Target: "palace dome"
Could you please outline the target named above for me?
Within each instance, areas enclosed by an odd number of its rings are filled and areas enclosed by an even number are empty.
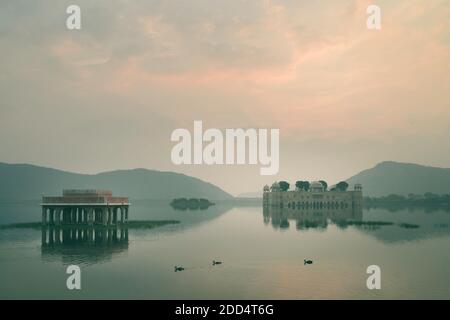
[[[278,182],[274,182],[271,187],[272,192],[273,191],[277,191],[280,190],[280,187]]]
[[[311,192],[323,192],[324,190],[324,186],[319,181],[315,181],[311,183],[310,188]]]

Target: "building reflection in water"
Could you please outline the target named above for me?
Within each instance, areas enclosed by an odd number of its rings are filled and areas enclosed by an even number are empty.
[[[342,228],[346,227],[348,221],[362,221],[363,212],[361,207],[355,209],[351,208],[347,208],[331,210],[303,209],[298,209],[274,207],[263,207],[263,217],[265,225],[270,223],[276,229],[288,229],[294,220],[297,230],[318,229],[326,229],[329,223],[334,224]]]
[[[109,228],[96,226],[47,226],[42,228],[41,255],[44,260],[62,260],[64,264],[93,264],[111,260],[114,256],[127,251],[129,246],[128,233],[128,229],[126,226]]]

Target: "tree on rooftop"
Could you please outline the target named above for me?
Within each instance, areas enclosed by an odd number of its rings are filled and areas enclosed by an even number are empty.
[[[289,189],[290,185],[288,182],[284,181],[280,181],[279,184],[281,191],[287,191]]]
[[[347,190],[349,186],[347,182],[343,181],[339,182],[336,186],[336,188],[340,191],[347,191]]]
[[[309,191],[310,187],[310,182],[308,181],[304,181],[304,189],[305,191]]]
[[[295,185],[298,190],[302,190],[307,191],[309,190],[310,184],[308,181],[304,181],[298,180],[300,181],[297,181]]]
[[[328,187],[328,185],[326,181],[322,180],[319,181],[323,186],[324,191],[326,191]]]

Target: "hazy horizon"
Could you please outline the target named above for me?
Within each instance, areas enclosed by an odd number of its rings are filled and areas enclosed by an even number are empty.
[[[424,173],[423,169],[444,170],[450,170],[450,168],[426,166],[416,163],[399,162],[386,160],[377,164],[373,167],[369,167],[362,171],[356,172],[344,180],[349,182],[352,189],[356,182],[363,184],[363,188],[368,196],[380,196],[390,194],[420,194],[428,192],[440,194],[446,194],[442,191],[448,190],[447,186],[442,184],[442,172],[437,173],[436,171]],[[167,171],[149,168],[120,168],[109,171],[103,171],[88,173],[78,172],[67,170],[60,168],[47,167],[29,163],[6,163],[0,161],[0,165],[22,165],[61,171],[62,172],[92,176],[100,175],[110,173],[124,171],[143,170],[183,174],[182,172],[172,171]],[[399,169],[395,171],[395,175],[404,175],[393,179],[396,180],[404,181],[404,185],[399,187],[397,183],[390,183],[385,180],[380,182],[379,178],[383,179],[386,175],[379,171],[376,179],[370,177],[369,181],[365,176],[367,170],[372,171],[376,168],[382,168],[389,170],[396,167]],[[253,197],[256,192],[262,194],[262,186],[251,191],[236,193],[226,189],[219,185],[204,179],[200,178],[202,182],[211,183],[235,197],[241,196],[248,197]],[[422,190],[405,189],[405,183],[410,186],[425,186],[423,179],[424,174],[429,178],[427,182],[431,182],[433,186],[429,188],[418,188]],[[302,177],[287,179],[293,189],[297,179],[301,179]],[[413,174],[416,179],[421,180],[421,184],[413,181],[406,182]],[[339,181],[333,181],[327,180],[329,186]],[[404,170],[411,170],[409,174]],[[396,185],[396,188],[392,189],[392,185]],[[195,178],[199,177],[191,176]]]
[[[183,173],[213,183],[233,195],[257,191],[265,184],[275,180],[322,179],[334,183],[387,160],[448,168],[450,164],[448,141],[450,134],[450,7],[445,0],[376,1],[382,11],[382,30],[372,31],[366,28],[366,9],[371,0],[320,1],[263,0],[259,1],[155,1],[77,0],[82,10],[82,30],[70,31],[65,28],[66,9],[73,1],[46,1],[34,2],[19,0],[0,2],[0,69],[0,93],[2,97],[0,124],[0,160],[9,163],[26,163],[80,173],[95,173],[120,169],[142,168]],[[280,172],[274,176],[259,176],[259,165],[227,166],[174,166],[171,161],[171,132],[179,127],[193,131],[193,120],[202,120],[205,128],[280,128]]]
[[[60,171],[71,173],[79,174],[94,175],[111,172],[117,171],[138,170],[142,169],[152,171],[171,172],[181,174],[187,174],[180,171],[172,170],[161,170],[153,168],[138,167],[130,168],[120,168],[108,170],[104,170],[93,172],[80,172],[66,169],[62,168],[40,165],[33,163],[18,162],[16,163],[8,163],[0,160],[0,164],[15,165],[27,165],[45,168],[50,169],[54,169]],[[226,192],[234,196],[238,196],[241,194],[259,192],[259,190],[262,194],[262,186],[256,186],[255,189],[237,193],[234,193],[226,189],[220,185],[193,175],[190,176],[198,178],[208,183],[212,183]],[[288,179],[288,181],[294,184],[296,180],[294,176],[292,179]],[[361,172],[359,171],[342,180],[344,180]],[[339,182],[337,181],[329,181],[330,185]],[[310,181],[314,181],[320,179],[318,178]],[[366,168],[366,169],[370,169],[374,166]],[[388,162],[391,160],[386,160],[384,162]],[[303,177],[298,177],[299,178]]]

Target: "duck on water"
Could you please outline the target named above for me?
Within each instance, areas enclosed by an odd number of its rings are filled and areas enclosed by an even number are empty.
[[[185,268],[181,266],[175,266],[174,269],[175,272],[179,272],[185,270]]]

